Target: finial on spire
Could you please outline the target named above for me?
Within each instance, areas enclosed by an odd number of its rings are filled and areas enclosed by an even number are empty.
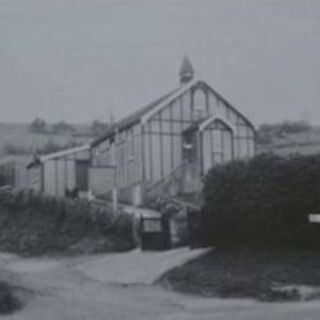
[[[183,59],[179,73],[180,79],[180,83],[183,84],[184,84],[192,80],[194,74],[194,70],[192,65],[187,55],[186,54],[183,58]]]

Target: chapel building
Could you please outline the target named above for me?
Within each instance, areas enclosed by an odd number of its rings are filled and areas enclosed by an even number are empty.
[[[233,106],[210,86],[204,81],[195,77],[194,69],[188,58],[184,57],[179,74],[180,83],[178,87],[112,126],[104,135],[94,141],[90,147],[90,159],[88,179],[88,187],[93,195],[98,197],[108,195],[116,188],[119,200],[136,205],[140,205],[153,196],[163,194],[175,196],[192,194],[201,192],[203,178],[212,167],[236,159],[247,159],[253,157],[255,152],[255,145],[254,140],[255,128],[248,118]]]

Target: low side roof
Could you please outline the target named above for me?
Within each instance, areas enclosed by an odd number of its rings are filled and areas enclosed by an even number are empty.
[[[37,157],[30,163],[27,166],[27,168],[30,168],[36,165],[44,162],[50,160],[66,156],[76,153],[90,150],[90,145],[88,144],[86,145],[79,146],[77,147],[71,148],[64,150],[51,153],[43,156]]]
[[[89,150],[90,149],[90,145],[84,145],[80,146],[64,150],[48,154],[41,157],[40,156],[40,161],[42,162],[53,159],[65,156],[76,153]]]

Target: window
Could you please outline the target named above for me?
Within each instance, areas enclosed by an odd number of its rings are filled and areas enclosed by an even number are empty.
[[[200,89],[197,89],[194,93],[193,100],[194,110],[205,111],[206,111],[206,97],[204,91]]]

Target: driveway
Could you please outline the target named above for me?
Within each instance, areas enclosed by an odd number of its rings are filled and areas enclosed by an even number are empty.
[[[181,250],[161,253],[146,253],[136,252],[73,258],[63,258],[51,259],[45,258],[25,259],[10,255],[0,255],[0,263],[2,267],[4,277],[10,278],[12,282],[23,287],[23,294],[26,304],[22,310],[10,316],[1,317],[5,319],[26,320],[151,320],[181,320],[250,319],[254,320],[273,319],[281,320],[310,319],[319,319],[320,309],[320,303],[316,301],[312,302],[268,304],[247,300],[229,300],[206,298],[201,298],[189,295],[183,295],[166,290],[150,283],[154,276],[164,268],[163,264],[155,273],[150,271],[151,265],[155,264],[159,265],[166,260],[175,260],[174,256],[178,257],[176,263],[186,259],[186,251]],[[147,276],[143,277],[144,271]]]

